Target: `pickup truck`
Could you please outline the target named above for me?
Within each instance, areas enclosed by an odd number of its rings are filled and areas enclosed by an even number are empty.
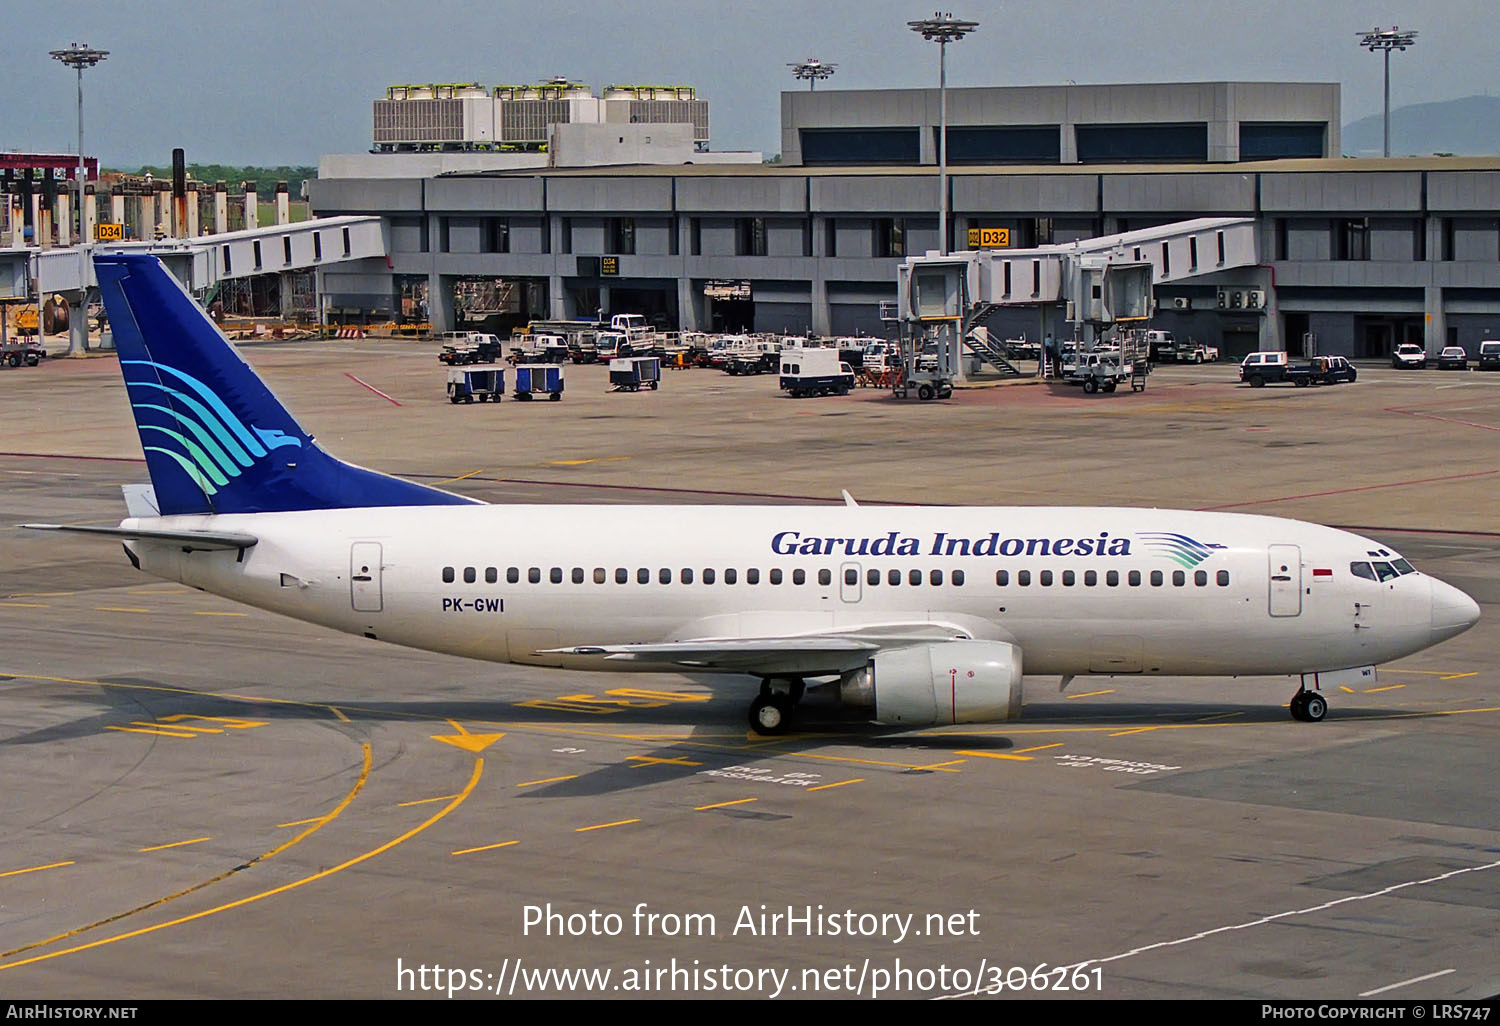
[[[1356,381],[1357,371],[1347,358],[1340,356],[1324,356],[1298,362],[1270,363],[1256,366],[1247,375],[1247,369],[1243,364],[1241,369],[1242,379],[1254,387],[1260,387],[1268,383],[1290,383],[1297,387],[1307,387]]]

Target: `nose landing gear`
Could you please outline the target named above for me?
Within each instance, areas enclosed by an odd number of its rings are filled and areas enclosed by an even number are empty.
[[[1291,716],[1298,721],[1307,722],[1318,722],[1324,719],[1328,710],[1328,705],[1322,695],[1315,691],[1299,690],[1293,697],[1289,705]]]

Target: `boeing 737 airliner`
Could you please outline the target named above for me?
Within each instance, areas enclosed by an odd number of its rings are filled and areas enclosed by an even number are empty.
[[[116,528],[33,526],[117,536],[136,568],[250,605],[369,638],[485,660],[598,671],[717,672],[760,678],[749,721],[760,734],[783,732],[807,682],[825,684],[879,723],[904,727],[1008,720],[1020,714],[1023,675],[1079,675],[1291,675],[1301,682],[1289,710],[1299,720],[1320,721],[1328,709],[1320,687],[1373,679],[1374,665],[1423,650],[1473,626],[1480,610],[1468,594],[1428,576],[1379,542],[1328,527],[1264,516],[1146,509],[861,507],[854,503],[816,507],[606,507],[618,530],[599,536],[605,507],[490,505],[339,462],[318,447],[233,349],[197,304],[154,256],[100,255],[95,265],[153,486],[126,493],[131,515]]]

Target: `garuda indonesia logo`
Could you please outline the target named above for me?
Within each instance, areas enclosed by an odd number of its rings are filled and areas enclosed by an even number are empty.
[[[280,431],[247,426],[206,384],[172,367],[151,361],[122,361],[122,367],[151,367],[155,381],[125,372],[131,388],[162,392],[163,405],[147,402],[133,402],[145,451],[162,454],[175,461],[207,495],[212,495],[276,448],[303,445],[300,439],[289,437]],[[147,423],[148,411],[161,415],[166,424]],[[167,376],[180,382],[185,388],[175,388],[163,383]],[[158,436],[171,447],[148,444]]]
[[[1155,532],[1144,532],[1139,534],[1145,547],[1188,569],[1195,568],[1210,557],[1214,551],[1223,550],[1226,546],[1214,543],[1205,543],[1179,533]]]

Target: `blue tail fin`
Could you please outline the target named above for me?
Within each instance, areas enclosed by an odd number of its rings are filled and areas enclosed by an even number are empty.
[[[473,500],[342,463],[320,449],[238,354],[194,300],[156,258],[142,253],[96,256],[96,273],[161,514],[265,512],[365,507],[465,504]]]

